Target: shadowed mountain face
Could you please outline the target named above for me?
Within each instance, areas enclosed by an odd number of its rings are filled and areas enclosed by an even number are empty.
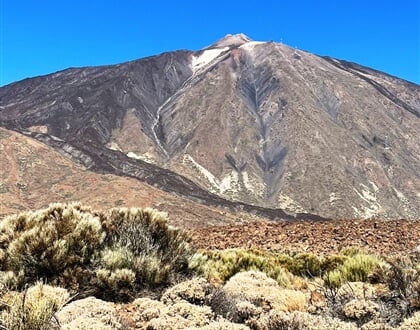
[[[295,50],[284,45],[271,42],[255,42],[243,35],[228,36],[199,52],[179,51],[112,66],[70,69],[46,76],[28,79],[0,88],[0,126],[29,135],[55,148],[62,154],[92,171],[128,176],[201,203],[254,213],[273,218],[288,218],[286,213],[305,217],[302,212],[329,218],[377,217],[388,218],[418,218],[420,213],[420,86],[356,64]]]

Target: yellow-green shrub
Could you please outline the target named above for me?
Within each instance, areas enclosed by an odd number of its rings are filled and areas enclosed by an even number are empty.
[[[145,287],[151,288],[176,282],[190,273],[188,263],[192,253],[188,243],[189,239],[185,232],[169,226],[167,222],[167,214],[152,209],[124,208],[110,210],[103,225],[107,228],[105,242],[107,247],[102,253],[99,260],[99,271],[97,272],[100,286],[104,288],[104,293],[113,295],[117,295],[116,288],[119,292],[124,289],[126,294],[119,298],[128,300],[130,291],[137,291]]]
[[[340,287],[343,283],[348,282],[369,282],[369,276],[375,268],[382,263],[383,264],[385,263],[377,257],[372,255],[360,254],[355,254],[346,258],[343,264],[339,265],[335,270],[331,271],[324,275],[324,279],[329,286],[336,287]]]
[[[288,270],[295,275],[306,276],[310,276],[312,277],[320,275],[321,271],[321,262],[319,258],[313,254],[309,253],[304,253],[295,255],[289,264]]]
[[[280,285],[285,286],[289,285],[289,273],[283,268],[275,254],[256,250],[232,249],[217,251],[202,251],[194,255],[190,263],[190,267],[198,271],[206,277],[216,281],[225,282],[230,278],[237,273],[242,271],[255,270],[264,272],[270,277],[276,280]]]
[[[125,208],[113,209],[106,213],[94,212],[90,208],[77,203],[67,204],[52,204],[46,209],[9,216],[0,222],[0,284],[13,288],[20,289],[26,284],[32,283],[41,278],[53,284],[59,284],[75,291],[87,291],[102,298],[128,298],[128,291],[132,297],[141,289],[166,285],[177,281],[190,274],[188,263],[191,254],[187,234],[168,225],[166,214],[150,209]],[[123,295],[117,294],[121,290]]]
[[[106,234],[102,228],[100,216],[89,209],[78,204],[51,204],[48,208],[33,212],[27,212],[6,217],[0,224],[0,249],[3,261],[0,265],[0,280],[5,284],[12,287],[21,288],[24,284],[33,282],[40,278],[55,279],[66,269],[82,264],[89,264],[92,258],[100,249]]]
[[[54,320],[54,315],[64,303],[69,299],[69,294],[65,289],[53,287],[39,282],[24,292],[20,292],[12,291],[0,296],[0,300],[3,305],[0,314],[0,325],[8,329],[37,330],[58,329],[58,325]]]

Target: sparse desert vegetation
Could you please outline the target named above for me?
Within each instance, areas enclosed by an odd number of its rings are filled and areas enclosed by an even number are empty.
[[[195,248],[187,232],[170,226],[166,214],[151,209],[119,208],[105,212],[97,211],[77,203],[67,204],[51,204],[48,208],[6,217],[0,221],[0,329],[120,329],[375,329],[420,329],[420,251],[401,251],[390,256],[368,253],[354,247],[342,249],[340,253],[318,254],[303,251],[286,253],[274,250],[241,248],[217,250]]]

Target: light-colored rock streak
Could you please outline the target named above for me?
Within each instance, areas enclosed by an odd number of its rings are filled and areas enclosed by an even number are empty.
[[[158,108],[155,119],[152,125],[152,130],[153,136],[156,142],[156,143],[163,153],[164,153],[165,157],[168,157],[168,153],[165,148],[160,141],[158,137],[156,132],[156,128],[159,123],[160,119],[160,113],[164,106],[170,101],[172,97],[170,97]]]
[[[207,180],[210,185],[209,190],[213,192],[213,193],[217,193],[222,194],[228,191],[230,191],[237,194],[239,185],[239,176],[237,172],[233,171],[229,174],[220,180],[207,169],[194,160],[192,156],[185,154],[183,160],[184,163],[189,165],[203,176]]]
[[[152,125],[152,130],[154,138],[158,146],[162,151],[167,159],[169,156],[168,152],[159,139],[156,132],[156,128],[158,125],[160,120],[161,112],[165,107],[184,92],[184,90],[190,86],[196,78],[196,77],[205,72],[209,68],[215,64],[223,58],[223,55],[230,49],[226,46],[225,48],[217,49],[206,50],[202,55],[197,57],[193,57],[192,64],[192,68],[193,74],[189,78],[185,80],[181,87],[173,94],[165,100],[162,104],[157,110],[155,119]]]

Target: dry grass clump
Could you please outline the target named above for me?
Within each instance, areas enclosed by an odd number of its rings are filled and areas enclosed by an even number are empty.
[[[55,314],[60,308],[70,298],[67,290],[60,288],[50,286],[39,282],[23,292],[10,291],[2,290],[4,291],[0,298],[0,325],[6,329],[38,330],[47,329],[58,329],[58,325],[55,318]]]
[[[56,203],[45,209],[33,212],[27,212],[7,217],[0,222],[0,283],[11,288],[22,289],[24,285],[32,283],[41,278],[51,284],[63,286],[74,291],[82,291],[105,299],[118,300],[127,300],[135,297],[138,292],[147,288],[156,289],[176,282],[190,275],[191,271],[188,267],[188,262],[192,253],[185,233],[168,225],[166,214],[150,209],[125,208],[113,209],[106,213],[97,212],[77,203],[65,204]]]
[[[105,241],[107,248],[103,250],[100,256],[99,266],[96,272],[100,285],[107,294],[104,298],[126,300],[133,297],[133,293],[146,287],[153,289],[160,286],[165,286],[178,281],[188,276],[191,272],[187,265],[192,254],[188,243],[189,239],[186,233],[168,225],[166,213],[158,212],[151,209],[121,208],[113,209],[108,213],[104,224],[107,235]]]

